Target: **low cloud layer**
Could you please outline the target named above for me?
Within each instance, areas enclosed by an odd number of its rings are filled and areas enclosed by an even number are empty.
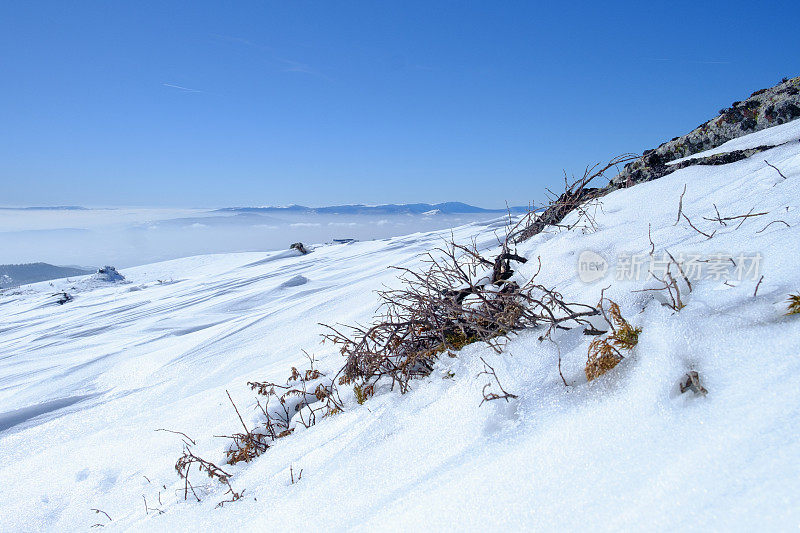
[[[245,251],[266,251],[286,248],[293,242],[299,241],[311,244],[330,242],[334,239],[378,239],[422,231],[429,231],[462,225],[471,222],[499,218],[493,213],[426,216],[416,215],[340,215],[302,214],[280,216],[249,214],[231,214],[199,210],[133,209],[90,209],[75,211],[50,211],[3,210],[0,214],[0,239],[3,243],[0,253],[0,264],[43,262],[59,265],[76,265],[90,267],[112,263],[121,268],[193,255]]]

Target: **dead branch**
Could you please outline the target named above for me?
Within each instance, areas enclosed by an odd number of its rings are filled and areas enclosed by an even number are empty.
[[[558,195],[548,190],[552,197],[550,204],[529,213],[529,223],[512,237],[513,242],[520,243],[540,233],[548,226],[558,226],[563,219],[572,211],[586,202],[602,195],[603,190],[595,188],[588,188],[587,185],[597,178],[604,177],[604,173],[620,164],[641,158],[634,154],[624,154],[613,159],[602,167],[598,164],[586,168],[582,177],[574,180],[570,184],[565,175],[564,192]],[[586,210],[581,215],[586,216]]]
[[[708,391],[700,384],[699,374],[695,371],[689,371],[684,377],[680,384],[680,392],[683,393],[691,389],[695,394],[700,394],[704,396],[708,394]]]
[[[175,434],[182,436],[186,439],[192,444],[190,445],[196,445],[196,442],[183,432],[170,430],[168,429],[160,428],[155,430],[156,432],[161,431],[162,431]]]
[[[725,221],[728,221],[740,219],[746,219],[752,217],[762,216],[768,214],[768,212],[758,213],[750,213],[743,215],[734,216],[728,217],[721,217],[717,209],[717,216],[713,218],[704,217],[703,216],[704,220],[713,221],[719,222],[721,225],[726,226]],[[716,206],[714,204],[715,209],[716,211]]]
[[[687,185],[685,183],[683,191],[680,196],[679,203],[678,212],[677,216],[676,221],[673,225],[677,225],[680,221],[680,219],[682,215],[683,199],[687,189]]]
[[[662,304],[676,311],[680,311],[685,305],[682,298],[679,285],[672,274],[671,269],[674,264],[687,286],[690,293],[692,292],[692,285],[679,263],[674,258],[668,250],[667,253],[671,259],[668,264],[663,278],[658,278],[651,270],[650,275],[663,285],[661,287],[635,290],[631,292],[663,292],[668,296],[669,301]]]
[[[239,419],[245,431],[245,433],[250,433],[250,432],[245,423],[238,409],[232,399],[230,394],[228,390],[226,388],[226,393]]]
[[[108,513],[102,510],[94,508],[89,509],[97,514],[101,514],[105,515],[109,522],[112,522],[113,520],[109,515]],[[91,527],[104,527],[103,524],[96,524]]]
[[[756,285],[753,295],[753,297],[756,297],[760,286],[763,280],[764,276],[762,275],[759,279]]]
[[[710,234],[710,235],[702,231],[695,226],[694,225],[685,213],[682,213],[682,215],[686,221],[687,221],[691,228],[710,239],[713,237],[716,232],[716,230]]]
[[[766,160],[764,160],[765,163],[772,168],[777,171],[780,176],[781,177],[785,180],[788,178],[775,166],[771,164]]]
[[[146,499],[145,495],[142,495],[143,500],[146,514],[149,514],[149,511],[154,511],[158,513],[160,515],[166,513],[161,509],[159,508],[149,507]]]
[[[752,216],[751,214],[754,209],[754,207],[750,209],[750,211],[745,216],[741,217],[741,220],[735,229],[738,230],[749,217]]]
[[[300,470],[297,480],[295,480],[293,473],[293,468],[291,464],[290,466],[290,478],[291,484],[295,484],[295,483],[300,481],[302,478],[303,469]]]
[[[783,220],[775,220],[766,225],[765,227],[755,233],[761,233],[771,226],[773,224],[778,223],[782,223],[787,227],[791,227],[788,223]]]
[[[671,260],[671,262],[675,264],[677,268],[688,287],[690,294],[693,289],[690,281],[684,271],[680,263],[677,261],[668,250],[667,253]]]
[[[480,404],[481,406],[485,402],[499,399],[503,399],[508,402],[519,397],[515,394],[509,393],[503,388],[499,380],[493,367],[491,367],[482,357],[480,358],[484,365],[484,369],[477,375],[486,375],[492,377],[500,391],[500,393],[488,392],[487,394],[486,389],[492,386],[491,381],[484,386],[482,392],[483,398]]]

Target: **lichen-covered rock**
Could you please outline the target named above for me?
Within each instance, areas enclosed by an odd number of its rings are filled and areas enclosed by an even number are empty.
[[[611,181],[611,188],[620,188],[659,178],[682,167],[675,165],[666,166],[668,162],[717,147],[732,139],[800,118],[800,77],[790,78],[773,87],[757,91],[744,101],[734,102],[731,107],[720,110],[719,116],[705,123],[686,135],[672,139],[655,149],[645,151],[642,158],[626,165],[621,173]]]

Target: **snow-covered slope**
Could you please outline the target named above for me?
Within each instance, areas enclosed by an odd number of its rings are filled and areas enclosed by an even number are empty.
[[[319,247],[310,255],[245,253],[195,257],[123,270],[127,282],[107,284],[86,280],[56,289],[70,291],[76,299],[62,306],[53,303],[53,288],[41,283],[0,297],[0,531],[87,529],[92,525],[149,530],[375,529],[484,529],[793,530],[800,524],[800,441],[796,427],[800,414],[800,318],[785,316],[787,295],[800,292],[800,143],[790,143],[727,166],[685,168],[658,180],[608,194],[596,210],[596,224],[540,234],[519,247],[522,254],[543,259],[538,282],[556,288],[569,300],[596,304],[603,287],[642,336],[628,359],[604,376],[588,384],[583,372],[590,337],[577,330],[561,331],[542,343],[539,330],[520,333],[500,355],[481,345],[466,346],[456,358],[442,358],[431,376],[416,383],[409,394],[384,393],[282,440],[252,463],[227,467],[244,499],[215,509],[225,489],[211,480],[199,488],[204,502],[185,501],[173,467],[182,438],[158,428],[184,432],[197,441],[196,453],[222,463],[227,439],[212,437],[238,431],[240,423],[224,392],[228,390],[245,417],[256,416],[248,380],[285,380],[290,367],[304,364],[303,348],[317,355],[323,371],[333,372],[343,363],[335,347],[319,344],[320,322],[368,322],[378,302],[374,290],[397,283],[390,265],[419,267],[421,254],[441,244],[451,232],[417,234],[388,240]],[[755,271],[696,278],[680,313],[659,304],[660,292],[631,292],[654,287],[648,279],[615,279],[626,257],[650,257],[649,227],[656,258],[665,250],[709,264],[729,256],[737,265],[759,256]],[[482,357],[494,367],[504,387],[519,399],[481,404]],[[495,246],[503,220],[455,229],[456,241],[476,239],[481,249]],[[590,250],[610,264],[604,278],[586,284],[578,277],[578,259]],[[677,384],[688,370],[697,371],[709,395],[680,394]],[[751,213],[768,213],[722,224],[702,219],[716,216],[715,205],[723,218]],[[683,211],[709,239],[675,216],[684,187]],[[537,261],[530,261],[514,275],[522,280],[534,274]],[[762,160],[781,168],[786,180]]]

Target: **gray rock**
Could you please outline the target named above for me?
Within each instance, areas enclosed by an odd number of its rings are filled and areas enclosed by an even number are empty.
[[[686,135],[672,139],[657,148],[645,151],[642,158],[626,165],[623,171],[611,181],[611,189],[622,188],[659,178],[682,167],[678,165],[667,166],[668,162],[717,147],[732,139],[800,118],[800,76],[783,81],[774,87],[756,91],[746,100],[733,103],[731,107],[720,110],[720,115],[708,121]],[[704,164],[699,159],[692,164]]]

